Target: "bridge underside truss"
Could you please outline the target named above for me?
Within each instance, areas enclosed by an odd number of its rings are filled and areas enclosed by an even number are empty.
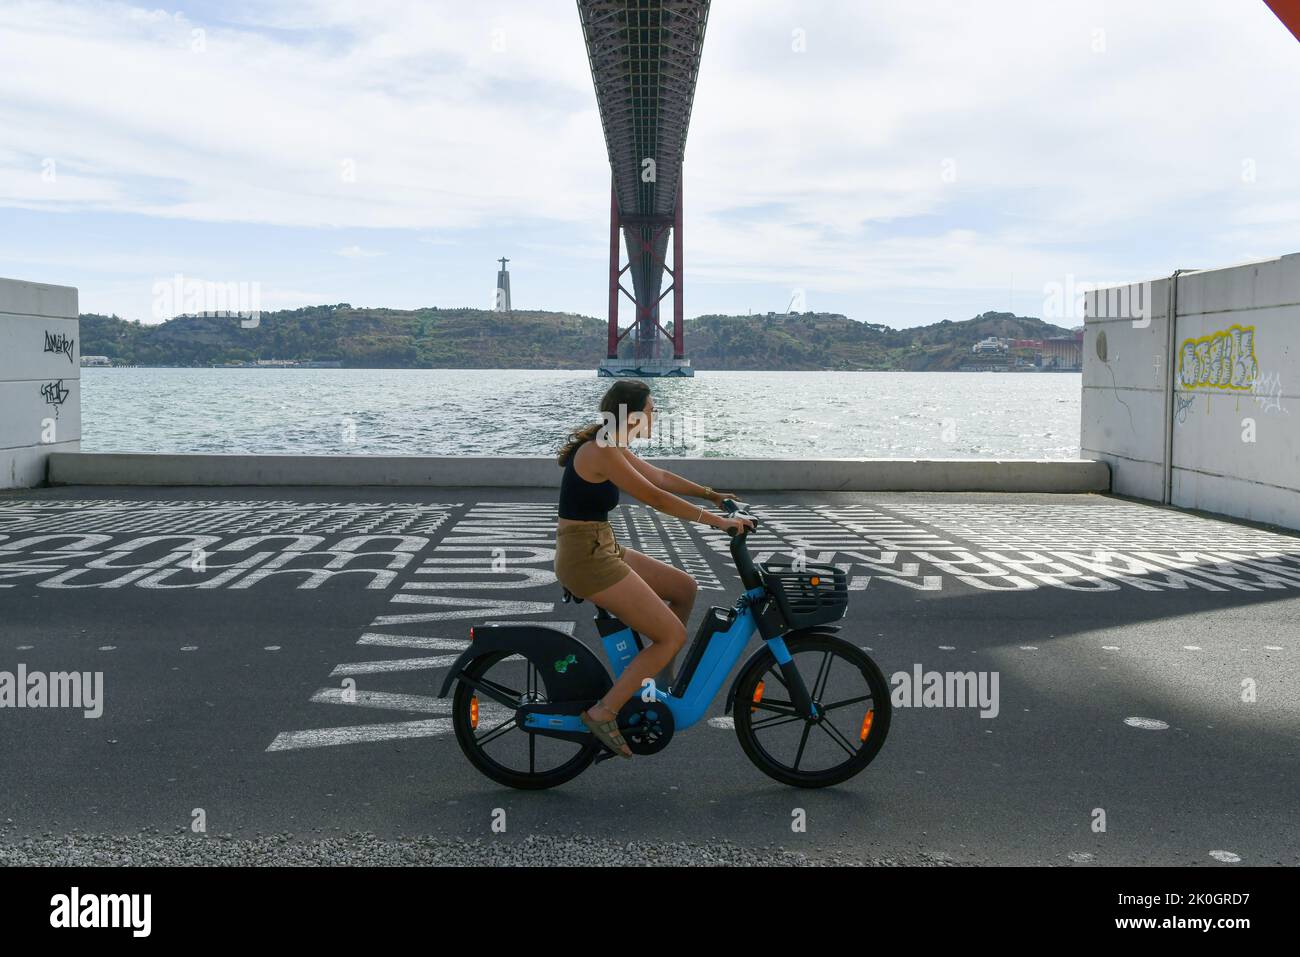
[[[670,337],[675,359],[684,356],[682,315],[683,265],[681,255],[681,173],[683,156],[709,8],[709,0],[577,0],[612,172],[609,358],[616,357],[620,340],[630,337],[635,358],[658,358],[660,345]],[[618,329],[618,296],[625,295],[636,305],[636,320],[625,330]],[[660,303],[671,290],[674,304],[672,336],[660,321]],[[628,264],[619,267],[619,232],[628,251]],[[670,239],[674,247],[671,267],[666,261]],[[665,271],[673,278],[670,287],[663,288]],[[623,274],[629,274],[631,291],[622,284]]]

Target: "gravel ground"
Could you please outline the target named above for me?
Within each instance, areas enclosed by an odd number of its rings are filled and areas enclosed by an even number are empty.
[[[405,866],[839,866],[947,866],[954,863],[943,856],[921,853],[909,858],[892,857],[863,860],[829,853],[814,856],[777,847],[751,848],[724,842],[629,843],[578,836],[466,841],[458,839],[424,838],[382,840],[370,833],[355,833],[346,837],[302,840],[289,833],[241,840],[230,837],[71,835],[24,839],[0,844],[0,866],[333,866],[350,865]]]

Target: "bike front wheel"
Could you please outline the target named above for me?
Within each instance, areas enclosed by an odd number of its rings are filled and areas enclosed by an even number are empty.
[[[877,755],[888,733],[892,708],[887,681],[873,659],[858,647],[834,636],[786,635],[786,645],[816,707],[817,717],[805,718],[797,714],[782,671],[771,654],[759,657],[740,676],[734,707],[734,725],[742,750],[761,771],[784,784],[805,788],[825,787],[843,782],[862,771]]]

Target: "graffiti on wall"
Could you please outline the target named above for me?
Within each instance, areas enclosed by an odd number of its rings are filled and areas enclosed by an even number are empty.
[[[70,394],[70,390],[64,386],[63,379],[48,382],[41,385],[40,392],[46,404],[53,406],[57,418],[64,403]]]
[[[1179,347],[1178,366],[1179,380],[1183,388],[1190,389],[1203,388],[1242,391],[1249,391],[1258,377],[1259,367],[1254,349],[1255,327],[1234,325],[1202,337],[1185,339]]]
[[[73,360],[73,354],[76,341],[65,334],[56,334],[46,330],[44,334],[44,352],[59,355],[64,355],[71,364]]]

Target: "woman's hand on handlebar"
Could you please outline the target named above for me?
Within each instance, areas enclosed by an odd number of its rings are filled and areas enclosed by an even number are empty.
[[[720,492],[714,491],[708,498],[717,506],[722,507],[725,499],[736,499],[735,493],[729,492]]]
[[[744,533],[752,530],[757,526],[753,518],[746,516],[738,517],[724,517],[720,519],[721,523],[720,527],[729,535],[735,535]]]

